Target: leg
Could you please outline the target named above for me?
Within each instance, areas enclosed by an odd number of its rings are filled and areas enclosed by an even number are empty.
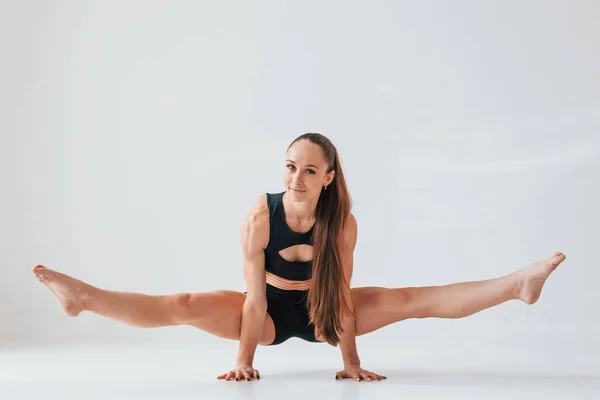
[[[481,281],[457,283],[441,286],[402,288],[362,287],[352,289],[352,296],[355,312],[356,332],[357,336],[371,332],[393,323],[410,318],[462,318],[500,304],[509,300],[518,299],[528,304],[533,304],[538,300],[544,283],[550,274],[565,258],[564,254],[557,252],[554,256],[531,265],[503,277]]]
[[[189,325],[223,338],[239,340],[243,305],[245,300],[245,294],[233,291],[219,291],[200,293],[183,293],[167,295],[152,295],[104,290],[39,265],[32,269],[37,278],[49,288],[56,297],[67,314],[75,316],[86,310],[131,326],[147,328],[183,325]],[[275,336],[274,324],[268,313],[265,319],[262,336],[258,344],[270,344]]]

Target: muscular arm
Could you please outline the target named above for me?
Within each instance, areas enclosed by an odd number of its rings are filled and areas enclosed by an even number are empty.
[[[350,289],[350,282],[353,271],[353,255],[357,239],[357,223],[354,216],[350,214],[344,233],[343,243],[341,249],[341,260],[346,282],[343,286],[342,291],[348,302],[349,308],[353,314],[354,310]],[[344,366],[352,365],[360,365],[360,361],[357,350],[355,335],[355,320],[353,316],[344,313],[342,317],[342,327],[344,331],[340,336],[340,348],[342,355]]]
[[[256,202],[245,219],[241,231],[241,244],[243,256],[243,268],[247,289],[247,295],[243,307],[239,348],[236,365],[252,365],[256,348],[261,337],[267,308],[266,295],[266,286],[264,250],[269,240],[269,214],[262,196]]]
[[[385,377],[363,369],[357,352],[355,334],[355,318],[351,315],[345,314],[342,318],[342,327],[344,331],[340,336],[340,347],[344,365],[344,369],[336,374],[336,379],[341,378],[351,378],[357,381],[363,379],[367,381],[385,379]],[[357,235],[357,225],[355,217],[351,214],[344,232],[344,237],[341,256],[342,268],[346,278],[346,283],[343,287],[343,295],[347,297],[350,308],[354,313],[354,307],[352,300],[350,285],[353,269],[353,254],[356,243]]]

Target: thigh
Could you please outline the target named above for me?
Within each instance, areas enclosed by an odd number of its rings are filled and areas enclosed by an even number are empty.
[[[386,288],[382,287],[359,287],[351,289],[352,298],[355,315],[355,324],[356,336],[363,335],[399,321],[410,318],[411,314],[411,301],[407,296],[410,292],[407,290]]]
[[[241,331],[241,322],[244,302],[246,298],[246,294],[240,292],[228,290],[219,290],[211,292],[197,293],[191,294],[189,300],[189,307],[190,316],[189,321],[185,324],[196,327],[206,332],[226,339],[239,340]],[[263,324],[262,334],[258,344],[265,345],[269,344],[275,339],[275,330],[273,320],[267,312]]]

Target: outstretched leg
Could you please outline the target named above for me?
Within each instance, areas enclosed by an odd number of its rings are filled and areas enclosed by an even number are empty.
[[[440,286],[397,288],[367,287],[351,288],[352,297],[355,313],[356,335],[362,335],[399,321],[411,318],[462,318],[516,298],[530,305],[537,301],[547,278],[566,257],[561,253],[556,253],[554,256],[530,265],[506,276],[487,280],[457,283]]]
[[[46,285],[55,296],[67,314],[75,317],[85,310],[132,326],[146,328],[182,325],[190,325],[223,338],[239,340],[243,306],[245,299],[245,294],[239,292],[225,290],[201,293],[182,293],[167,295],[150,295],[138,293],[110,291],[98,288],[59,272],[38,265],[32,270],[38,280]],[[267,314],[265,320],[260,344],[270,344],[276,335],[271,317]]]

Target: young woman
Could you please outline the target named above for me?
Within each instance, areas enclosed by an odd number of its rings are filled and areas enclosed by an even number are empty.
[[[504,276],[488,280],[458,283],[440,286],[397,288],[371,287],[350,288],[353,269],[353,253],[357,238],[357,222],[351,211],[351,204],[337,150],[328,138],[315,132],[298,136],[286,151],[283,193],[259,195],[244,221],[241,230],[241,245],[243,252],[243,270],[248,292],[223,291],[153,295],[104,290],[39,265],[32,269],[37,278],[49,288],[69,315],[76,316],[86,310],[136,327],[159,327],[187,324],[223,338],[239,340],[239,350],[235,368],[217,378],[227,380],[260,379],[259,372],[252,366],[257,345],[277,345],[293,336],[312,342],[325,342],[340,347],[344,368],[336,374],[336,379],[377,380],[386,378],[361,367],[355,338],[399,321],[411,318],[462,318],[513,299],[532,304],[537,301],[547,278],[566,257],[561,252]]]

